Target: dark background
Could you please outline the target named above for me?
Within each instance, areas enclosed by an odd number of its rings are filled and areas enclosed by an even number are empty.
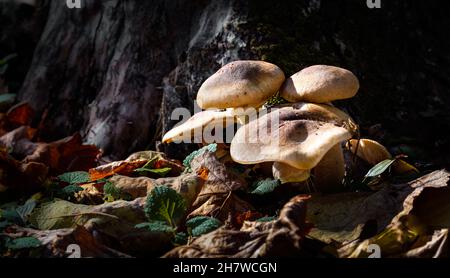
[[[405,153],[415,162],[425,167],[437,168],[449,165],[449,138],[447,134],[450,127],[450,23],[448,1],[394,1],[382,0],[382,9],[368,9],[365,0],[341,1],[266,1],[250,0],[246,1],[166,0],[139,1],[135,0],[83,1],[83,9],[69,10],[63,1],[42,1],[33,6],[7,1],[0,2],[0,58],[12,53],[19,54],[11,63],[5,78],[12,92],[18,94],[18,101],[27,101],[33,106],[35,113],[34,125],[41,123],[40,136],[46,140],[55,140],[81,130],[86,142],[98,144],[111,159],[123,158],[132,151],[155,147],[162,134],[177,123],[169,119],[172,109],[182,106],[192,109],[196,93],[201,83],[225,63],[239,59],[261,59],[277,64],[288,76],[312,64],[326,64],[344,67],[354,72],[360,80],[361,88],[356,98],[335,103],[350,113],[361,125],[363,136],[375,139],[386,145],[394,154]],[[182,158],[190,146],[161,146],[173,157]]]

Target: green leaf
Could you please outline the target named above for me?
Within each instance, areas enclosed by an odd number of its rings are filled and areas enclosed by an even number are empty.
[[[193,159],[198,156],[208,151],[213,153],[217,151],[217,144],[215,143],[211,144],[210,144],[200,149],[195,151],[190,154],[184,159],[183,164],[186,168],[186,169],[190,169],[190,165]]]
[[[143,167],[141,168],[136,169],[133,171],[140,173],[151,173],[156,174],[162,177],[165,177],[172,169],[168,167],[166,168],[152,169],[148,169]]]
[[[174,228],[184,215],[186,210],[186,206],[185,201],[182,196],[172,189],[168,187],[164,186],[156,186],[151,192],[148,196],[146,201],[145,210],[146,215],[150,221],[164,221]]]
[[[104,183],[103,190],[103,191],[105,195],[110,195],[115,199],[120,199],[122,193],[120,189],[115,186],[112,182],[108,181]]]
[[[142,229],[146,229],[153,232],[160,233],[172,233],[175,231],[174,230],[171,226],[167,225],[167,223],[163,221],[155,221],[151,222],[147,222],[141,223],[136,225],[135,228]]]
[[[132,199],[130,195],[127,193],[122,192],[122,190],[121,190],[115,186],[112,182],[108,181],[106,181],[103,187],[103,191],[105,196],[105,200],[108,202],[111,202],[117,200],[130,200]]]
[[[6,243],[6,247],[10,249],[16,250],[21,249],[36,248],[42,245],[41,241],[33,237],[22,237],[24,238],[19,238],[11,240]]]
[[[79,184],[86,183],[90,181],[90,178],[89,173],[82,171],[77,171],[75,172],[71,172],[65,173],[59,176],[58,177],[59,180],[63,182],[66,182],[70,184]]]
[[[380,175],[386,171],[395,161],[395,159],[389,159],[382,161],[377,164],[371,168],[365,176],[365,178],[374,177],[376,177]]]
[[[25,203],[24,205],[20,206],[16,209],[16,211],[20,217],[23,222],[24,223],[26,223],[28,221],[28,217],[29,217],[36,206],[37,205],[37,201],[34,199],[28,199]]]
[[[273,216],[265,216],[267,217],[263,217],[256,220],[255,222],[269,222],[273,221],[277,219],[277,217]]]
[[[1,210],[0,218],[1,218],[11,223],[19,224],[23,224],[22,221],[22,219],[18,212],[17,213],[16,209],[9,209],[5,210]]]
[[[187,234],[183,232],[180,232],[175,235],[173,242],[174,245],[178,246],[187,244],[188,240],[188,236]]]
[[[280,182],[281,181],[268,178],[267,179],[258,181],[252,185],[253,191],[251,192],[252,194],[263,195],[269,193],[273,191],[280,185]]]
[[[222,224],[219,220],[214,218],[204,216],[200,216],[191,219],[186,222],[186,225],[190,234],[195,237],[197,237],[201,235],[206,234],[220,227]]]
[[[69,199],[74,197],[75,193],[82,191],[83,191],[83,188],[77,185],[73,184],[66,186],[63,188],[55,192],[55,195],[60,198],[63,199]]]

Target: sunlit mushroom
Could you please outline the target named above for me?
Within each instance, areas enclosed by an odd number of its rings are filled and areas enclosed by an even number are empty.
[[[224,66],[204,82],[200,88],[197,95],[197,102],[200,108],[207,109],[249,108],[247,107],[257,108],[261,106],[271,97],[277,93],[282,84],[285,79],[285,76],[281,69],[275,65],[264,61],[249,61],[238,61],[232,62]]]
[[[280,89],[280,96],[291,102],[302,102],[325,103],[336,100],[351,98],[356,94],[359,88],[359,81],[353,73],[345,69],[337,67],[324,65],[316,65],[306,68],[288,78]]]
[[[373,140],[369,139],[362,139],[358,140],[356,139],[352,139],[347,142],[346,147],[350,151],[366,162],[371,165],[375,165],[380,162],[387,159],[391,159],[392,155],[389,152],[384,146],[377,142]]]
[[[213,129],[216,125],[219,127],[225,127],[236,122],[245,123],[245,116],[251,117],[256,115],[255,110],[247,110],[250,108],[259,108],[272,96],[277,93],[281,85],[285,79],[284,73],[275,65],[261,61],[236,61],[225,65],[203,83],[198,92],[197,97],[197,102],[200,108],[209,110],[202,111],[196,114],[184,123],[167,132],[164,136],[162,142],[167,143],[174,141],[194,139],[201,142],[204,129]]]
[[[309,176],[309,172],[323,161],[327,154],[326,161],[315,175],[320,176],[327,174],[329,178],[321,179],[328,184],[322,185],[316,183],[316,188],[321,189],[341,183],[343,176],[342,174],[345,168],[340,145],[343,141],[350,139],[355,131],[355,126],[352,119],[342,111],[334,107],[325,104],[297,103],[290,106],[282,106],[262,117],[249,123],[238,130],[231,144],[230,152],[234,161],[243,164],[253,164],[265,162],[274,162],[273,171],[274,176],[284,182],[300,182],[306,180]]]

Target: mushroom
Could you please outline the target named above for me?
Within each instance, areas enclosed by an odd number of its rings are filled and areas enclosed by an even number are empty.
[[[280,96],[291,102],[302,102],[325,103],[336,100],[351,98],[356,94],[359,88],[359,81],[353,73],[345,69],[337,67],[324,65],[313,65],[315,66],[308,67],[296,73],[286,80],[280,90]]]
[[[342,111],[334,107],[325,104],[297,103],[290,106],[283,106],[277,107],[272,111],[256,120],[252,121],[238,130],[232,141],[230,151],[233,160],[242,164],[254,164],[264,162],[274,162],[273,169],[273,175],[284,183],[289,182],[300,182],[307,179],[311,170],[319,165],[318,171],[314,171],[316,176],[327,175],[315,181],[316,187],[322,191],[328,191],[336,185],[341,183],[345,169],[340,143],[350,139],[355,131],[355,126],[352,119]],[[317,184],[323,182],[328,184]]]
[[[166,133],[163,138],[163,143],[168,143],[173,141],[191,139],[200,140],[205,128],[214,128],[215,125],[226,122],[225,126],[229,124],[240,123],[245,123],[244,116],[252,116],[251,112],[256,110],[250,108],[259,108],[272,96],[277,93],[285,78],[284,73],[276,65],[261,61],[236,61],[225,65],[203,83],[200,88],[197,95],[197,102],[200,108],[205,109],[212,109],[199,112],[184,123],[174,128]]]
[[[225,65],[203,83],[200,88],[197,95],[197,101],[200,108],[205,109],[247,108],[248,107],[258,108],[264,104],[270,97],[277,93],[285,78],[284,74],[280,68],[273,64],[261,61],[249,61],[236,61]]]
[[[195,114],[185,122],[180,125],[176,126],[166,133],[163,137],[162,142],[165,143],[169,143],[179,141],[187,142],[191,142],[202,143],[204,140],[204,130],[215,128],[219,126],[226,128],[225,127],[236,122],[235,118],[230,111],[220,111],[206,110]]]
[[[393,157],[387,149],[382,145],[376,141],[369,139],[352,139],[347,142],[345,147],[353,154],[356,154],[361,159],[366,162],[371,166],[373,166],[385,160],[389,159],[393,159]],[[392,165],[392,169],[396,174],[415,173],[420,172],[414,166],[406,162],[401,159],[396,159]]]
[[[377,142],[373,140],[369,139],[352,139],[347,142],[346,147],[350,152],[357,155],[357,156],[371,165],[375,165],[384,160],[393,158],[389,152],[384,146]]]

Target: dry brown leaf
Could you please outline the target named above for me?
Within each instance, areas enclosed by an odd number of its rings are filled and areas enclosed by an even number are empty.
[[[9,109],[6,115],[9,123],[13,125],[18,126],[30,125],[31,122],[33,117],[34,112],[30,105],[27,103],[20,103],[16,105],[15,105]]]
[[[35,162],[22,163],[18,161],[13,158],[4,150],[0,150],[0,181],[1,187],[0,191],[11,190],[20,191],[23,193],[30,193],[40,188],[41,184],[47,177],[49,170],[47,166],[41,163]]]
[[[271,257],[285,257],[297,255],[302,252],[301,244],[309,228],[305,222],[306,210],[306,204],[305,197],[301,196],[297,196],[290,200],[283,208],[278,219],[275,221],[263,223],[254,223],[250,229],[248,223],[240,230],[233,230],[226,226],[224,226],[212,232],[195,239],[189,245],[176,248],[167,253],[164,257],[169,258],[244,258]]]
[[[121,192],[129,194],[133,199],[140,197],[144,197],[148,195],[146,194],[151,191],[154,187],[158,185],[153,179],[146,177],[130,177],[119,175],[115,175],[108,180],[113,183],[113,185],[121,191]]]
[[[79,132],[74,135],[51,143],[36,143],[33,153],[23,159],[22,163],[35,162],[42,163],[49,166],[50,170],[54,175],[66,172],[77,171],[86,171],[91,168],[96,164],[97,158],[100,153],[97,147],[90,145],[83,145]]]
[[[153,151],[142,151],[131,154],[125,161],[134,161],[144,159],[148,161],[156,159],[153,166],[154,169],[167,168],[171,168],[171,170],[167,176],[178,176],[184,171],[184,167],[180,161],[172,159],[167,158],[167,157],[164,153]]]
[[[119,201],[93,206],[78,204],[74,204],[68,201],[60,200],[44,204],[34,210],[29,219],[32,224],[41,230],[48,230],[74,228],[81,225],[103,243],[108,246],[116,246],[119,251],[134,255],[137,254],[154,254],[170,245],[170,235],[163,233],[157,233],[142,229],[135,228],[135,225],[148,221],[144,212],[145,198],[138,198],[132,201]]]
[[[398,195],[406,196],[398,201],[401,203],[400,210],[385,229],[366,240],[363,238],[353,242],[344,245],[337,250],[340,257],[366,257],[370,255],[368,251],[368,246],[372,244],[377,244],[381,249],[381,253],[382,257],[423,256],[427,257],[431,254],[430,250],[436,251],[433,256],[438,256],[437,254],[444,254],[448,255],[448,249],[443,251],[442,248],[435,248],[447,243],[447,236],[441,231],[450,228],[450,206],[448,201],[450,198],[450,192],[449,188],[450,174],[444,170],[436,171],[407,184],[399,188]]]
[[[39,256],[46,258],[66,258],[73,254],[73,252],[67,252],[68,247],[72,244],[77,244],[80,248],[80,256],[83,258],[91,257],[110,258],[126,258],[130,256],[110,248],[102,244],[88,231],[83,226],[78,226],[72,229],[62,229],[41,231],[12,225],[4,235],[12,238],[33,237],[39,240],[43,244],[39,247]],[[29,250],[23,250],[15,252],[15,256],[22,257],[29,257]]]
[[[11,131],[7,133],[0,137],[0,146],[7,149],[12,153],[23,157],[30,154],[32,152],[26,152],[22,151],[23,147],[20,146],[25,145],[32,141],[30,141],[34,136],[37,130],[27,126],[22,126]]]
[[[205,202],[203,197],[201,196],[197,199],[193,206],[195,209],[188,216],[188,218],[192,218],[198,216],[208,216],[216,218],[222,221],[224,221],[228,218],[229,214],[236,215],[248,212],[254,210],[254,208],[252,205],[236,196],[234,193],[230,192],[226,194],[208,194],[208,198]],[[200,198],[203,203],[199,206],[197,205]]]
[[[139,168],[146,164],[148,160],[142,159],[132,161],[118,161],[96,167],[96,168],[89,169],[90,179],[93,181],[112,176],[116,174],[125,175],[131,175],[135,169]]]

